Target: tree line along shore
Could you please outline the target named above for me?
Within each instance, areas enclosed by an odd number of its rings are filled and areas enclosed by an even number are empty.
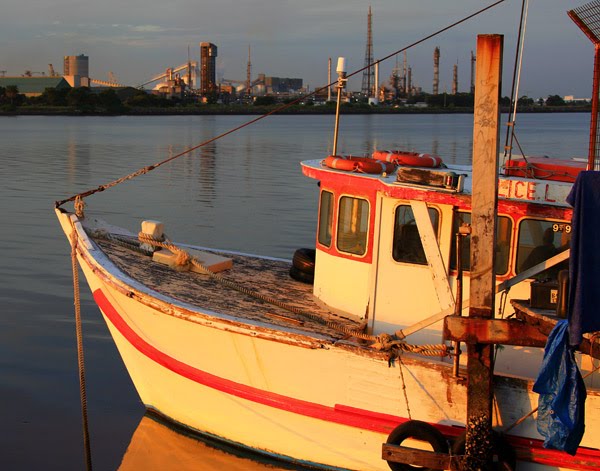
[[[200,102],[197,98],[168,98],[132,88],[95,90],[84,87],[61,90],[47,88],[41,95],[29,97],[19,93],[16,87],[0,87],[0,115],[147,115],[264,114],[288,104],[277,113],[284,114],[335,114],[336,103],[319,101],[313,97],[279,99],[273,96],[261,96],[245,102],[230,100],[221,101],[216,96]],[[358,97],[353,97],[341,104],[342,114],[363,114],[374,113],[387,114],[424,113],[473,113],[474,94],[466,93],[434,95],[423,93],[422,94],[375,105],[370,104]],[[565,102],[558,94],[535,100],[526,96],[518,98],[517,108],[519,112],[588,112],[592,109],[589,101]],[[508,112],[510,108],[510,98],[504,96],[501,100],[502,112]]]

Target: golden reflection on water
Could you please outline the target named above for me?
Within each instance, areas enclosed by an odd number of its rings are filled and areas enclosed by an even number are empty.
[[[194,438],[180,434],[165,425],[156,421],[153,417],[146,415],[142,419],[134,433],[120,465],[119,471],[137,471],[141,470],[150,471],[193,471],[221,471],[225,469],[229,471],[269,471],[283,469],[234,455],[217,448],[212,447]]]

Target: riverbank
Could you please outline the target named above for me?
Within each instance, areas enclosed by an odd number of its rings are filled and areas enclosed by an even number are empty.
[[[65,106],[24,106],[0,110],[0,116],[146,116],[179,115],[261,115],[274,112],[279,106],[231,105],[215,105],[191,106],[158,107],[121,107],[114,109]],[[427,107],[405,106],[398,107],[365,105],[359,104],[346,104],[341,107],[341,114],[473,114],[472,107]],[[590,113],[591,105],[582,106],[535,106],[519,107],[517,111],[521,113]],[[275,112],[279,114],[292,115],[322,115],[335,114],[335,106],[325,105],[317,106],[295,105]],[[502,107],[502,113],[509,113],[509,107]]]

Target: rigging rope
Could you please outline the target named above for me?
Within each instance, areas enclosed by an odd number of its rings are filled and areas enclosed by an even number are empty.
[[[77,232],[73,226],[71,235],[72,239],[72,249],[71,254],[73,278],[74,298],[76,329],[77,347],[78,365],[80,388],[80,400],[81,404],[84,450],[87,471],[92,471],[92,465],[88,422],[86,389],[85,374],[85,368],[83,346],[79,283],[77,260],[77,249],[78,241]]]
[[[141,168],[130,174],[108,183],[70,197],[66,199],[54,202],[57,209],[64,204],[74,200],[78,197],[83,198],[90,196],[96,193],[104,191],[126,181],[147,173],[165,164],[190,153],[217,140],[253,124],[269,116],[284,110],[336,84],[337,80],[317,89],[310,93],[301,96],[295,100],[280,106],[271,111],[257,117],[214,137],[200,143],[164,160],[148,166]],[[406,46],[347,75],[347,79],[362,72],[367,69],[436,36],[482,13],[504,2],[506,0],[499,0],[494,3],[487,6],[441,29]]]

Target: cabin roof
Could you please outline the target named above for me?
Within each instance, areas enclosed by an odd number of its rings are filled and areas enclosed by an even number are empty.
[[[321,159],[316,159],[301,162],[303,173],[307,176],[331,185],[344,185],[349,178],[355,187],[363,190],[380,191],[397,198],[404,199],[417,199],[435,202],[445,202],[458,205],[469,204],[472,193],[472,182],[473,176],[471,166],[450,164],[443,168],[430,169],[424,168],[418,168],[426,175],[428,171],[432,175],[441,173],[462,175],[461,189],[450,189],[426,184],[398,181],[398,169],[389,174],[371,174],[352,172],[334,169],[324,166]],[[511,201],[561,207],[570,207],[565,200],[573,185],[569,182],[499,175],[498,190],[499,199]]]

